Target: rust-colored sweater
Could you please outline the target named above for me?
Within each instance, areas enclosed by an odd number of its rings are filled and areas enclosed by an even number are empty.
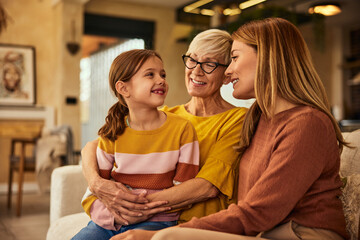
[[[306,106],[299,106],[279,113],[271,120],[266,120],[264,116],[261,116],[254,136],[249,147],[244,154],[240,161],[239,171],[238,204],[233,204],[227,209],[200,219],[194,217],[190,222],[179,225],[183,227],[197,228],[251,236],[260,232],[270,230],[278,225],[292,220],[297,223],[307,227],[329,229],[346,238],[345,221],[341,203],[338,197],[341,193],[340,188],[342,184],[339,174],[340,157],[334,128],[328,116],[320,111]]]

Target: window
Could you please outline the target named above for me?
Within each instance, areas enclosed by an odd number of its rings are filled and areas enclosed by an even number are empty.
[[[81,109],[82,131],[82,147],[88,142],[97,138],[97,132],[101,126],[105,123],[105,118],[109,109],[118,99],[113,94],[109,86],[108,77],[110,68],[112,61],[121,53],[133,49],[144,49],[145,45],[145,41],[142,39],[130,39],[124,40],[115,45],[103,47],[102,50],[96,52],[88,57],[82,59],[80,63],[81,72],[80,73],[80,97]]]

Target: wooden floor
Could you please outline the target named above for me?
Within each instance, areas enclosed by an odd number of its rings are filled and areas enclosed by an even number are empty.
[[[47,231],[49,227],[49,214],[50,198],[50,194],[27,193],[23,195],[22,213],[21,217],[16,217],[15,210],[15,205],[16,195],[13,196],[13,209],[9,210],[8,211],[6,201],[7,197],[6,194],[0,194],[0,240],[45,240]]]

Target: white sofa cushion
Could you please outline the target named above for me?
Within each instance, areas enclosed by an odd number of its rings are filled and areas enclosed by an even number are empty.
[[[84,227],[85,227],[90,220],[89,216],[87,214],[83,212],[84,213],[78,213],[69,215],[58,219],[51,224],[49,229],[48,230],[46,239],[49,240],[59,240],[70,239],[76,234]]]
[[[85,192],[87,187],[87,183],[82,173],[82,169],[80,165],[70,165],[57,168],[53,171],[51,180],[50,213],[50,225],[55,221],[60,218],[67,215],[81,212],[85,212],[84,211],[81,205],[81,201],[82,197]]]

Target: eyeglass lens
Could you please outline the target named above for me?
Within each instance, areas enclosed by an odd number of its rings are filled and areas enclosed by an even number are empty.
[[[192,69],[196,67],[198,63],[199,64],[200,64],[201,69],[205,72],[208,73],[210,73],[216,69],[217,65],[216,63],[212,62],[199,62],[188,56],[185,56],[184,58],[184,62],[187,68]]]

